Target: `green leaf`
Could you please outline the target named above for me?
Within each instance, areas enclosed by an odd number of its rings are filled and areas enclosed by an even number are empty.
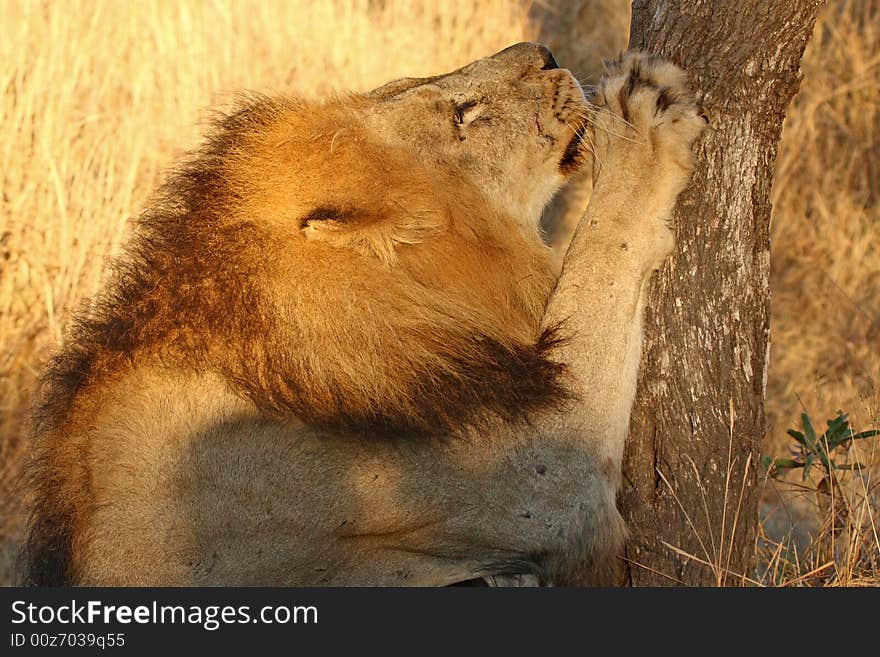
[[[802,479],[806,480],[813,463],[814,459],[814,453],[811,452],[806,454],[804,462],[804,470]]]
[[[818,438],[809,416],[807,413],[802,413],[801,418],[803,427],[805,431],[805,436],[806,445],[815,451]]]
[[[841,470],[861,470],[865,468],[864,464],[860,463],[852,463],[848,464],[836,466],[836,469]]]
[[[880,430],[869,430],[852,435],[852,440],[869,438],[875,436],[880,435]]]
[[[830,435],[826,435],[823,443],[827,444],[827,451],[829,454],[834,452],[834,451],[844,440],[838,436]]]
[[[835,435],[839,433],[842,430],[846,428],[847,424],[845,416],[841,415],[836,418],[832,420],[827,420],[827,427],[826,434]]]
[[[793,429],[790,429],[786,432],[800,444],[804,445],[805,443],[804,435],[800,432]]]

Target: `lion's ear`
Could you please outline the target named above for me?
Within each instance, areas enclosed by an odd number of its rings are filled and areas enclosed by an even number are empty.
[[[376,257],[388,264],[393,264],[396,259],[396,249],[399,244],[413,244],[422,242],[443,231],[446,223],[442,214],[433,210],[409,210],[402,207],[386,207],[376,210],[369,210],[358,206],[328,204],[317,206],[300,218],[300,229],[306,239],[324,241],[339,247],[349,248],[364,254]]]

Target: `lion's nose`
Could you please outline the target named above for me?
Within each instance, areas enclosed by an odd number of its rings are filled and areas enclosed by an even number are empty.
[[[559,68],[558,64],[548,47],[541,44],[524,42],[509,47],[497,53],[493,58],[503,60],[526,67],[535,67],[543,70],[547,70]]]

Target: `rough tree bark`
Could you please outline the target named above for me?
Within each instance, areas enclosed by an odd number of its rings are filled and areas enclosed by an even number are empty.
[[[690,188],[680,197],[674,217],[677,246],[674,256],[657,275],[648,307],[639,391],[632,416],[619,504],[632,532],[621,574],[622,583],[636,585],[737,583],[736,574],[751,576],[757,508],[756,450],[764,431],[764,393],[769,343],[769,228],[772,173],[785,110],[798,87],[800,58],[824,0],[635,0],[629,47],[667,56],[689,72],[711,124],[698,146],[696,171]]]

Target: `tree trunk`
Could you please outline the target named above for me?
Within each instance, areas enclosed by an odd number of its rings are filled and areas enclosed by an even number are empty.
[[[784,113],[798,87],[800,58],[824,0],[635,0],[629,47],[663,55],[689,71],[711,125],[697,146],[697,163],[691,186],[681,195],[673,218],[677,241],[675,255],[658,273],[648,305],[639,390],[633,411],[619,504],[632,532],[621,575],[622,583],[634,585],[698,585],[733,584],[753,575],[755,530],[757,518],[757,449],[764,432],[764,400],[769,348],[769,234],[771,181]]]

